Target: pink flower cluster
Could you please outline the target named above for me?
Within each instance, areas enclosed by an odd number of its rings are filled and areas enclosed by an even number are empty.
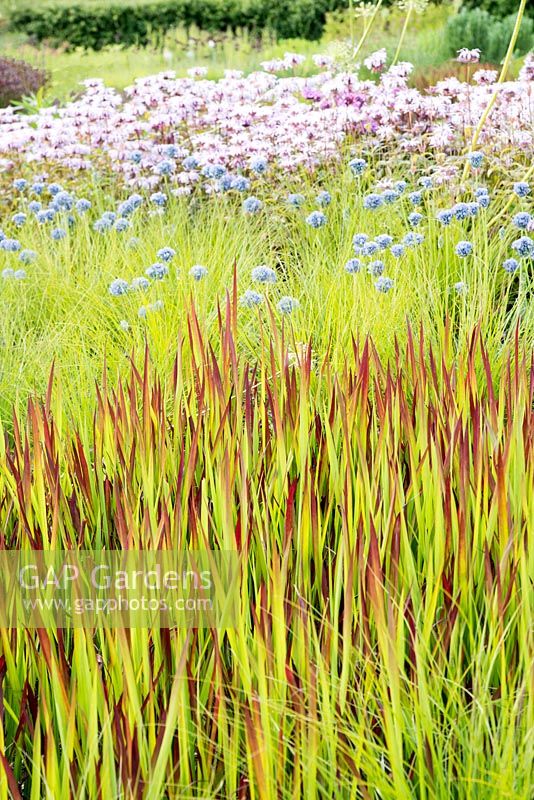
[[[325,58],[325,69],[312,77],[278,77],[263,70],[246,76],[230,71],[220,81],[176,77],[172,71],[137,80],[122,93],[105,86],[101,80],[86,80],[84,95],[62,107],[43,108],[36,115],[21,115],[11,108],[0,109],[0,165],[3,157],[4,169],[26,162],[45,169],[52,161],[71,171],[104,166],[116,171],[128,185],[149,188],[170,183],[179,193],[188,193],[201,178],[202,167],[217,164],[235,172],[248,172],[253,159],[260,157],[282,173],[301,168],[310,170],[339,156],[342,142],[358,140],[362,147],[394,141],[401,150],[423,152],[429,148],[453,153],[464,147],[494,91],[498,96],[478,143],[486,152],[517,148],[532,152],[534,141],[534,89],[532,64],[529,59],[517,81],[495,84],[493,75],[484,71],[472,85],[450,77],[424,92],[407,85],[412,66],[402,62],[382,74],[379,81],[361,80],[356,73],[336,72]],[[295,63],[288,53],[286,61]]]

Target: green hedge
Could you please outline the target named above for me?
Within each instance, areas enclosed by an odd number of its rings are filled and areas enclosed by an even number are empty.
[[[47,4],[36,7],[29,5],[13,11],[10,17],[10,29],[22,32],[38,41],[49,40],[54,44],[65,43],[70,46],[98,50],[112,44],[146,46],[151,39],[160,37],[173,27],[194,25],[208,32],[244,29],[254,32],[269,30],[278,38],[296,38],[317,39],[321,36],[327,11],[348,5],[349,0],[160,0],[153,2],[130,4],[102,0],[101,3],[86,5]]]
[[[511,38],[517,16],[513,14],[502,19],[493,16],[482,8],[465,9],[455,16],[449,19],[446,29],[446,38],[451,56],[461,48],[479,48],[481,52],[481,61],[499,64],[505,55]],[[525,54],[534,48],[534,21],[528,17],[524,15],[516,44],[515,51],[518,55]]]
[[[516,14],[519,7],[519,0],[463,0],[462,7],[484,10],[496,17],[503,18],[512,14]],[[527,12],[530,6],[531,12],[534,12],[534,0],[527,1]]]

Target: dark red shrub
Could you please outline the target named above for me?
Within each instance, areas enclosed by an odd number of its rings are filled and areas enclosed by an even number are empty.
[[[12,101],[21,99],[25,95],[33,93],[46,84],[48,76],[45,70],[35,68],[23,61],[0,57],[0,107],[6,106]]]

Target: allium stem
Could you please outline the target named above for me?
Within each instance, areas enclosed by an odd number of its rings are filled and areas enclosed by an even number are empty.
[[[497,87],[505,81],[519,33],[522,20],[526,4],[526,0],[521,0],[517,14],[515,24],[501,71],[493,92],[474,132],[469,148],[471,151],[475,149],[480,135],[486,121],[495,103],[497,96]],[[469,168],[469,164],[466,160],[462,180],[465,181]]]
[[[413,5],[410,4],[407,11],[402,30],[400,36],[395,54],[392,62],[392,66],[396,64],[399,57],[400,53],[406,34],[413,9]]]
[[[378,12],[382,4],[382,0],[378,0],[372,15],[368,23],[364,26],[364,30],[356,48],[354,49],[353,54],[354,60],[358,54],[363,46],[371,29],[373,25]]]

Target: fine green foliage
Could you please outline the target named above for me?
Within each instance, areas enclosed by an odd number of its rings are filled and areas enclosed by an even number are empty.
[[[448,20],[445,33],[450,55],[463,47],[480,49],[482,59],[496,64],[501,62],[505,55],[514,27],[516,17],[514,13],[501,19],[480,8],[474,8],[470,10],[464,10]],[[522,22],[516,46],[516,53],[521,56],[534,48],[534,20],[524,15]]]
[[[93,232],[93,219],[112,205],[116,188],[101,178],[85,179],[84,194],[93,201],[93,210],[61,242],[52,242],[48,228],[29,221],[24,229],[24,246],[38,254],[22,286],[6,280],[0,298],[0,350],[3,367],[0,377],[0,411],[9,418],[13,402],[24,401],[29,393],[44,391],[51,362],[62,373],[66,406],[82,414],[77,398],[93,396],[104,355],[112,376],[128,365],[124,353],[141,348],[146,339],[160,368],[169,367],[168,354],[184,326],[183,308],[193,295],[202,328],[209,336],[217,322],[217,306],[231,287],[235,265],[240,295],[252,286],[251,269],[263,263],[278,270],[281,282],[267,291],[274,306],[283,293],[299,298],[300,308],[292,324],[297,341],[310,340],[320,358],[328,353],[335,369],[343,363],[355,332],[371,334],[383,358],[391,357],[406,318],[423,323],[429,340],[439,342],[446,316],[453,318],[455,334],[462,340],[479,320],[483,322],[487,345],[492,357],[500,352],[503,336],[509,336],[519,321],[526,344],[534,343],[534,306],[529,301],[533,279],[531,269],[511,278],[501,267],[518,232],[509,223],[502,239],[496,229],[523,207],[512,191],[511,181],[520,178],[525,167],[519,162],[514,173],[504,177],[495,165],[495,179],[502,182],[494,193],[491,207],[470,223],[469,238],[477,254],[471,262],[454,254],[455,243],[466,236],[463,223],[455,221],[444,230],[436,218],[437,211],[461,198],[454,187],[441,187],[428,194],[421,209],[429,223],[424,242],[418,248],[408,248],[401,260],[386,259],[396,286],[386,297],[379,294],[365,275],[347,275],[343,265],[354,255],[352,237],[360,229],[373,236],[385,231],[400,241],[408,228],[407,217],[413,208],[407,199],[398,207],[365,212],[361,199],[372,189],[378,176],[392,180],[407,173],[389,162],[387,151],[377,153],[367,176],[355,183],[349,168],[334,164],[317,177],[303,174],[273,191],[271,176],[255,192],[266,204],[260,215],[247,216],[241,209],[242,198],[222,194],[206,203],[200,192],[197,199],[170,197],[164,217],[141,211],[125,234],[105,236]],[[169,245],[179,253],[167,281],[153,283],[149,290],[114,298],[108,294],[109,283],[119,276],[130,281],[156,260],[157,249]],[[239,348],[250,357],[255,354],[261,334],[257,313],[240,307]],[[315,231],[304,222],[322,188],[332,194],[327,227]],[[164,309],[142,321],[137,316],[139,307],[163,300]],[[187,275],[192,264],[205,264],[210,276],[198,284]],[[297,210],[285,202],[289,191],[302,191],[307,201]],[[0,271],[17,264],[16,254],[0,251]],[[470,288],[466,295],[457,295],[452,286],[462,281]],[[18,228],[5,226],[6,234],[16,236]],[[120,330],[121,319],[129,322],[129,331]],[[139,244],[128,245],[133,236]]]
[[[60,386],[17,418],[12,439],[0,450],[0,521],[4,546],[13,548],[188,547],[236,550],[241,558],[240,609],[237,627],[227,630],[1,631],[2,797],[33,797],[210,799],[238,797],[285,800],[297,797],[465,800],[528,800],[532,784],[534,705],[532,693],[532,571],[534,500],[534,364],[520,346],[505,349],[493,374],[479,328],[456,349],[447,324],[437,351],[410,333],[390,364],[380,360],[371,339],[355,340],[337,374],[327,359],[316,360],[310,347],[297,347],[292,331],[267,322],[253,364],[237,355],[237,297],[231,292],[210,344],[191,308],[172,369],[156,374],[148,350],[124,384],[102,389],[89,427],[63,428]]]

